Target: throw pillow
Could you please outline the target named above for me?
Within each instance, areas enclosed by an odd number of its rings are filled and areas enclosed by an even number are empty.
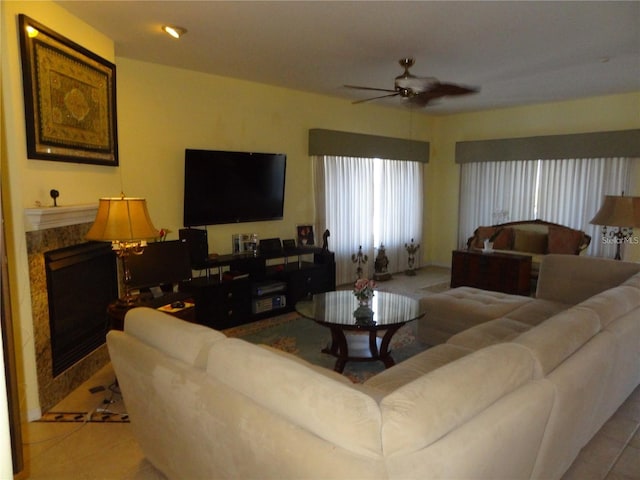
[[[583,232],[568,228],[549,226],[548,243],[548,253],[561,254],[579,254],[579,247],[583,237]]]
[[[511,250],[513,246],[514,234],[514,230],[511,228],[502,228],[496,237],[493,241],[494,243],[493,248],[496,250]]]
[[[472,248],[477,248],[482,249],[484,246],[484,240],[492,238],[500,228],[499,234],[493,239],[494,244],[492,249],[499,250],[511,250],[513,243],[513,228],[506,228],[490,226],[481,226],[476,229],[475,237],[471,245]]]
[[[547,251],[547,247],[548,235],[543,233],[523,230],[515,229],[513,250],[521,252],[545,254]]]

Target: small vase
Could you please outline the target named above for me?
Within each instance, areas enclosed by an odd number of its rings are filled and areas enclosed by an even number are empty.
[[[364,325],[373,323],[373,319],[374,313],[371,307],[372,297],[357,297],[359,307],[353,313],[356,320],[356,324]]]
[[[371,297],[359,297],[358,300],[359,306],[362,307],[369,307],[371,304]]]

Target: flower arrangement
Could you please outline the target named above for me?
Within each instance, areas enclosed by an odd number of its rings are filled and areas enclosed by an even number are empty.
[[[358,300],[366,300],[372,298],[374,295],[374,290],[377,285],[373,280],[369,280],[365,278],[360,278],[355,282],[354,287],[353,293]]]
[[[161,228],[158,233],[159,234],[156,241],[160,241],[161,242],[166,240],[168,234],[171,233],[171,230],[165,228]]]

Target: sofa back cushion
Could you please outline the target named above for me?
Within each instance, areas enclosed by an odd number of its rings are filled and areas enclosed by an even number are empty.
[[[543,258],[540,268],[536,294],[536,298],[540,298],[575,305],[601,292],[619,285],[636,273],[640,272],[640,263],[623,262],[610,259],[582,256],[549,254]]]
[[[533,380],[536,376],[538,366],[534,358],[528,350],[518,345],[505,343],[488,347],[470,354],[426,374],[386,396],[381,403],[383,420],[382,439],[385,455],[407,454],[424,448],[464,424],[504,396]]]
[[[512,341],[530,348],[540,363],[543,375],[547,375],[566,359],[579,349],[600,331],[600,319],[594,310],[579,306],[575,306],[552,317],[530,330],[522,334]]]
[[[239,339],[232,338],[216,344],[210,351],[206,373],[248,397],[258,404],[317,436],[353,452],[366,455],[379,455],[381,451],[380,429],[381,425],[380,407],[372,397],[353,387],[333,379],[330,371],[325,375],[301,361],[295,361],[266,349]]]
[[[548,253],[555,254],[578,254],[580,251],[580,246],[585,235],[581,231],[563,227],[549,226],[548,231]]]
[[[548,234],[517,228],[514,231],[514,236],[513,251],[535,253],[542,254],[547,253]]]
[[[124,331],[140,340],[146,344],[155,347],[171,357],[182,361],[190,365],[203,369],[207,364],[209,346],[226,338],[224,334],[213,329],[184,321],[170,315],[151,308],[139,307],[128,311],[125,318]]]
[[[599,317],[601,324],[601,329],[605,329],[611,322],[627,313],[640,305],[640,291],[636,288],[629,286],[623,285],[607,290],[587,299],[577,306],[593,310]]]

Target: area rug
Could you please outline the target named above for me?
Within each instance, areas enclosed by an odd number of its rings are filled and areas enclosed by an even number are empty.
[[[445,283],[441,283],[429,286],[422,288],[423,291],[431,293],[441,293],[450,289],[450,282],[443,282]]]
[[[291,313],[223,331],[227,336],[238,337],[255,344],[265,344],[300,357],[313,364],[332,369],[335,364],[336,357],[321,351],[330,343],[330,333],[329,329],[302,317],[295,313]],[[414,326],[410,323],[401,328],[394,336],[391,343],[392,358],[398,363],[425,350],[429,347],[418,340],[413,333]],[[372,376],[384,370],[384,365],[381,361],[353,362],[347,362],[343,374],[356,383],[362,383]]]

